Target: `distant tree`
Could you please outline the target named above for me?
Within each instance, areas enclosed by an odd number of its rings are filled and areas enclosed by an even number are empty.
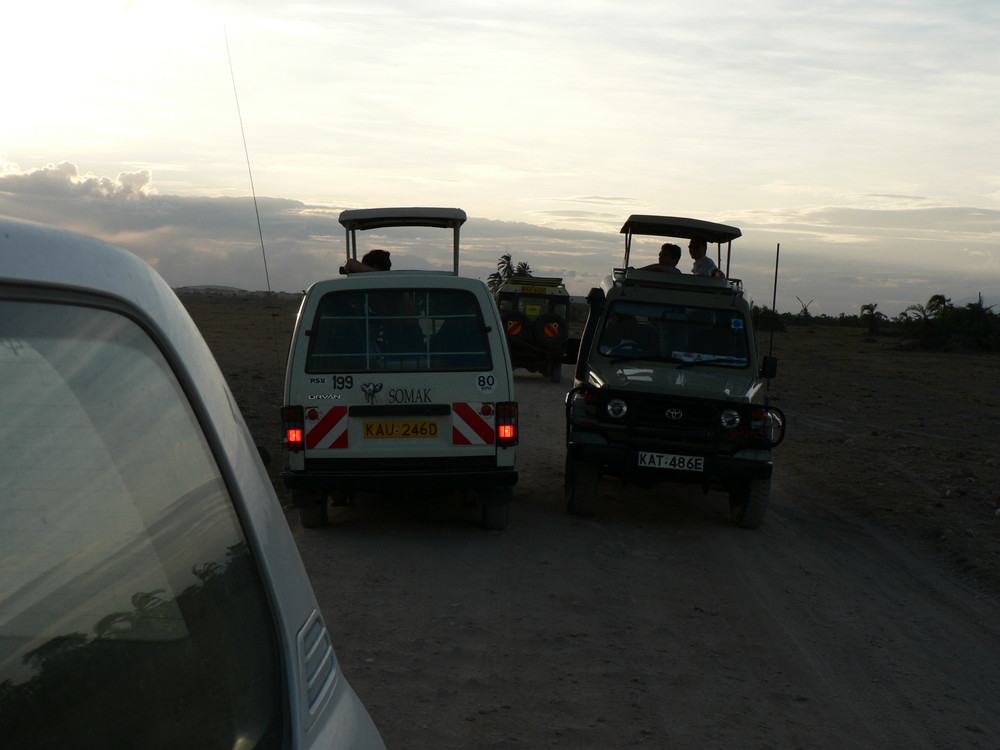
[[[953,308],[951,300],[942,294],[936,294],[930,297],[925,308],[928,317],[933,318],[941,317],[947,310]]]
[[[799,301],[801,308],[799,315],[802,319],[807,320],[811,318],[808,308],[815,301],[811,299],[808,303],[804,303],[800,297],[796,296],[796,299]]]
[[[911,335],[914,329],[916,330],[916,337],[922,345],[925,345],[929,338],[931,329],[931,321],[925,305],[917,303],[907,306],[899,315],[897,320],[904,331]]]
[[[880,321],[889,319],[885,314],[877,311],[877,303],[868,303],[860,306],[860,320],[867,325],[869,335],[877,335],[879,332]]]
[[[776,311],[765,306],[759,306],[753,304],[751,310],[752,317],[755,322],[755,328],[762,330],[783,331],[787,330],[785,324],[780,316]]]
[[[496,272],[490,274],[488,278],[488,285],[493,293],[496,294],[500,287],[513,276],[532,276],[529,264],[523,261],[516,264],[515,266],[509,253],[503,255],[498,259]]]

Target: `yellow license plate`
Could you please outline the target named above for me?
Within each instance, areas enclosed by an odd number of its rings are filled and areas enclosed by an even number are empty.
[[[430,421],[388,421],[364,422],[364,438],[369,439],[394,438],[433,438],[438,436],[438,421],[428,420]]]

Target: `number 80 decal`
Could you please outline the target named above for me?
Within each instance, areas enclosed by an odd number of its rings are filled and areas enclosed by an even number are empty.
[[[494,375],[490,373],[484,373],[477,376],[477,386],[481,392],[490,392],[494,390],[496,386],[496,379]]]

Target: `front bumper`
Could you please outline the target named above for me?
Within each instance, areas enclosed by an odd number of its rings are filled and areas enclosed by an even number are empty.
[[[756,404],[667,394],[642,393],[577,387],[566,398],[567,448],[569,457],[602,467],[602,473],[626,477],[638,483],[653,484],[662,481],[697,483],[707,486],[770,478],[772,473],[771,450],[784,438],[784,417],[780,409]],[[697,471],[640,465],[639,453],[703,459],[703,467]],[[620,418],[611,418],[614,402],[626,405]],[[728,412],[739,417],[729,428],[723,418]],[[763,429],[767,424],[774,429]]]
[[[568,453],[574,460],[579,460],[602,467],[602,473],[628,478],[637,483],[680,482],[706,485],[770,479],[774,466],[769,458],[752,458],[736,455],[720,455],[686,446],[681,447],[614,445],[603,443],[575,442],[571,440],[567,447]],[[638,457],[640,452],[666,453],[704,458],[704,471],[690,471],[644,467],[639,465]]]

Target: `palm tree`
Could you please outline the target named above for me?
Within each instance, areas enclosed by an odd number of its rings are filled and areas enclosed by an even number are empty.
[[[496,294],[500,287],[513,276],[532,276],[530,266],[525,262],[520,262],[515,266],[512,261],[511,255],[508,253],[503,255],[498,259],[496,272],[490,274],[488,278],[488,285],[493,293]]]
[[[876,311],[877,303],[868,303],[860,306],[860,319],[867,322],[869,335],[877,335],[879,332],[879,321],[887,318],[886,314]]]
[[[926,307],[928,316],[933,318],[940,317],[945,310],[951,307],[951,300],[942,294],[935,294],[929,298]]]

